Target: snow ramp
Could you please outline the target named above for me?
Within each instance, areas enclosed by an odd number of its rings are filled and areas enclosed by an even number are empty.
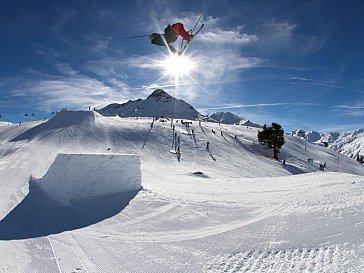
[[[58,154],[53,163],[43,178],[36,181],[39,186],[49,197],[61,203],[68,204],[85,199],[102,197],[119,193],[133,191],[137,191],[141,189],[141,177],[140,160],[138,156],[134,155],[104,154]]]
[[[60,132],[61,131],[68,127],[81,128],[93,128],[95,125],[95,119],[101,117],[101,115],[95,112],[89,111],[71,111],[63,110],[52,118],[45,122],[25,131],[16,137],[11,141],[32,140],[36,138],[40,139],[45,137],[52,133]]]

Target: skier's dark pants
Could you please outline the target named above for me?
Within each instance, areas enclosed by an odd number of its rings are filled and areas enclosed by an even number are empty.
[[[166,28],[164,34],[160,34],[154,33],[151,35],[150,34],[151,43],[160,46],[165,46],[169,48],[172,52],[176,52],[176,49],[172,46],[169,44],[176,41],[178,37],[173,31],[168,28]]]

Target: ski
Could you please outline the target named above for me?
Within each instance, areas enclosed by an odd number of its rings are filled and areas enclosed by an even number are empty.
[[[201,30],[204,26],[204,24],[202,24],[193,35],[190,40],[190,41],[186,43],[178,54],[181,55],[183,55],[184,52],[188,47],[191,42],[195,37]]]
[[[201,20],[203,16],[203,13],[201,13],[199,17],[191,31],[192,31],[192,34],[196,28],[198,24]]]
[[[131,39],[144,37],[148,37],[151,35],[149,34],[144,34],[142,35],[131,36],[125,37],[122,39]]]

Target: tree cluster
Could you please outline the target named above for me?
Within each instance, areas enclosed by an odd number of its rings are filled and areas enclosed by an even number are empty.
[[[282,127],[277,123],[272,123],[272,124],[269,128],[265,125],[263,126],[263,130],[258,132],[257,138],[260,143],[268,148],[273,150],[273,158],[278,160],[278,153],[280,152],[280,148],[284,145],[285,141],[284,136],[284,131]]]

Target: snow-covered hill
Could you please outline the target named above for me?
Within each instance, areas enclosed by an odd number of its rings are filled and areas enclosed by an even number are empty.
[[[143,99],[139,99],[135,101],[129,101],[125,103],[121,104],[114,103],[107,106],[99,111],[102,115],[107,116],[113,116],[117,115],[121,117],[168,117],[190,119],[195,120],[202,115],[189,104],[182,100],[174,98],[167,93],[161,89],[157,89],[150,95],[144,100]]]
[[[286,160],[286,165],[271,158],[271,151],[264,148],[257,142],[257,128],[191,120],[189,128],[179,120],[173,119],[174,131],[171,122],[154,121],[150,118],[121,118],[117,116],[103,116],[93,111],[83,112],[63,111],[50,120],[0,126],[0,268],[6,272],[358,272],[364,271],[364,168],[355,160],[343,155],[338,159],[335,150],[322,147],[293,136],[285,136],[286,142],[279,157]],[[103,184],[110,190],[117,189],[111,183],[126,183],[127,187],[120,186],[118,192],[105,196],[99,192]],[[67,201],[66,206],[47,193],[56,187],[58,196]],[[176,142],[175,132],[180,144],[180,157],[170,151]],[[135,163],[128,163],[130,153],[140,160],[140,175]],[[143,190],[123,193],[123,189],[133,188],[141,182]],[[43,191],[38,183],[48,183],[52,186]],[[319,165],[326,162],[327,169],[320,171]],[[73,154],[66,165],[67,154]]]

